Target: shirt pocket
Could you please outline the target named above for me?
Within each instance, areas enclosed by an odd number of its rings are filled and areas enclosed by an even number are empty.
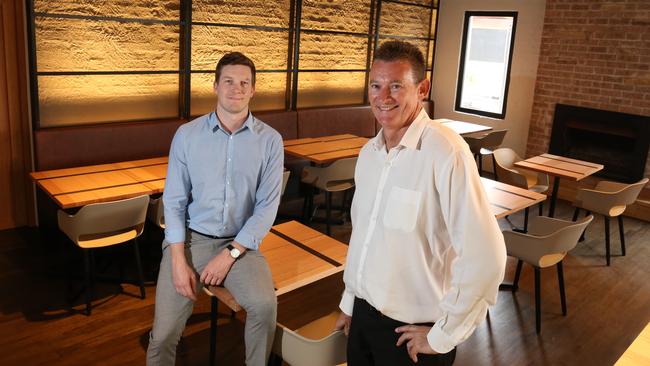
[[[422,198],[422,192],[418,191],[401,188],[396,186],[391,189],[384,212],[383,221],[384,226],[390,229],[401,230],[407,232],[414,231],[417,220]]]

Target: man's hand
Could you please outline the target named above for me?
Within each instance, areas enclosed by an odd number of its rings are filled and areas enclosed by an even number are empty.
[[[200,280],[203,284],[216,286],[221,284],[230,270],[235,261],[235,259],[230,255],[229,251],[226,247],[222,252],[218,254],[210,260],[202,272],[200,278]]]
[[[171,244],[170,248],[172,252],[172,271],[173,283],[177,292],[183,296],[195,301],[197,300],[196,293],[196,274],[191,266],[187,262],[184,251],[184,243]]]
[[[396,333],[402,333],[396,344],[399,348],[404,342],[407,342],[407,350],[409,355],[413,362],[418,363],[417,356],[418,353],[427,354],[438,354],[430,346],[427,339],[427,335],[431,328],[431,327],[411,325],[407,325],[396,328]]]
[[[335,325],[335,330],[343,330],[346,337],[349,335],[349,331],[351,322],[351,316],[345,314],[342,311],[338,318]]]

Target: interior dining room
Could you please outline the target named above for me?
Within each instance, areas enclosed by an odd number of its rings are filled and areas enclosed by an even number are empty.
[[[281,135],[284,167],[277,216],[256,250],[267,260],[277,300],[277,322],[268,365],[350,365],[347,333],[337,328],[345,285],[343,278],[362,199],[357,159],[384,133],[371,97],[376,83],[371,74],[375,54],[382,44],[396,40],[410,43],[422,54],[429,87],[418,105],[437,126],[457,138],[478,176],[489,220],[497,220],[507,255],[504,276],[494,302],[457,346],[454,365],[650,365],[650,13],[648,0],[266,0],[0,0],[0,357],[0,365],[141,365],[146,363],[163,258],[171,225],[165,181],[174,161],[170,149],[180,127],[217,109],[215,67],[224,54],[242,52],[256,64],[250,112]],[[176,365],[245,365],[246,304],[226,287],[207,284],[196,295],[195,305],[177,344]],[[438,222],[415,204],[402,220]],[[194,196],[188,198],[187,235],[203,234],[191,227]],[[409,251],[404,239],[389,244]],[[437,236],[448,236],[447,229],[434,227]],[[238,249],[228,245],[230,255],[238,261]],[[218,171],[230,186],[230,172]],[[389,213],[379,213],[385,225]],[[482,225],[469,223],[469,231]]]

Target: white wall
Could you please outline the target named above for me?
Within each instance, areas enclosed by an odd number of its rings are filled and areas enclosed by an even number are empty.
[[[508,129],[503,146],[512,148],[523,157],[525,152],[532,108],[546,1],[541,0],[442,0],[440,9],[434,69],[432,97],[435,103],[434,117],[452,119],[492,126],[496,129]],[[502,120],[456,112],[454,110],[462,34],[465,11],[517,11],[518,15],[507,105],[506,118]],[[485,159],[484,169],[491,169],[489,159]]]

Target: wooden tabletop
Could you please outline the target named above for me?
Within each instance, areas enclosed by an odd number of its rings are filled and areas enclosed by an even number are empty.
[[[531,191],[507,184],[485,178],[481,178],[482,182],[493,212],[496,218],[501,218],[519,211],[543,201],[546,199],[546,195]]]
[[[492,127],[466,122],[454,120],[446,119],[437,119],[437,121],[452,129],[456,132],[461,135],[465,135],[473,133],[485,131],[492,130]]]
[[[317,164],[330,163],[340,159],[354,157],[358,156],[359,152],[363,146],[370,139],[349,134],[336,135],[314,138],[306,138],[284,141],[284,147],[285,153],[312,161]]]
[[[650,323],[648,323],[642,331],[629,347],[623,354],[616,363],[615,366],[635,366],[650,365]]]
[[[167,157],[156,158],[63,169],[35,172],[30,174],[33,180],[63,209],[78,207],[93,203],[123,199],[146,194],[148,195],[162,193],[167,169]]]
[[[574,181],[578,181],[603,169],[603,165],[575,159],[549,154],[543,154],[531,158],[514,163],[515,166],[539,172],[546,173],[553,176],[569,179]]]
[[[295,221],[290,221],[273,227],[269,233],[263,240],[260,246],[260,250],[264,255],[270,267],[277,296],[307,285],[334,274],[342,271],[345,264],[348,246],[309,227]]]

